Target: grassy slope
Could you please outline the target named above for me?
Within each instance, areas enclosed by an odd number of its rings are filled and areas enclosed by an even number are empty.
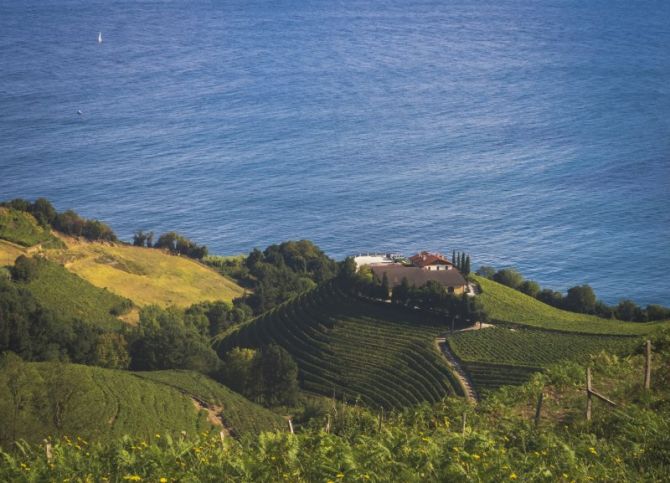
[[[275,342],[291,353],[299,366],[301,386],[306,390],[328,396],[344,397],[351,400],[360,397],[363,402],[375,406],[398,407],[409,406],[422,401],[436,401],[459,390],[456,382],[434,345],[434,339],[445,327],[425,315],[384,304],[362,301],[342,292],[332,282],[315,289],[242,326],[222,338],[216,343],[220,354],[235,346],[256,347]]]
[[[670,325],[669,321],[649,323],[638,323],[609,320],[585,314],[579,314],[554,308],[520,292],[482,277],[474,276],[475,280],[479,283],[482,289],[481,299],[492,320],[536,327],[546,329],[593,334],[634,335],[641,335],[650,333],[661,327]]]
[[[108,328],[118,328],[121,321],[110,313],[111,308],[122,303],[124,299],[108,291],[94,286],[85,280],[71,273],[56,263],[45,260],[40,263],[37,277],[26,284],[20,283],[28,288],[40,304],[66,319],[80,319]]]
[[[40,226],[32,215],[24,212],[4,207],[0,207],[0,238],[17,244],[25,247],[29,247],[42,244],[48,247],[56,247],[63,246],[61,242],[51,234],[51,231]]]
[[[202,398],[215,400],[223,405],[223,416],[229,428],[239,434],[253,433],[263,430],[271,430],[283,423],[282,419],[269,411],[254,404],[204,376],[187,372],[137,373],[70,364],[38,363],[26,363],[27,370],[32,370],[30,389],[34,401],[40,400],[41,404],[26,406],[19,422],[19,437],[32,441],[40,441],[48,435],[60,435],[79,436],[86,439],[100,439],[125,435],[148,438],[157,433],[169,433],[174,434],[184,431],[192,435],[215,427],[208,422],[206,413],[197,408],[188,392],[197,391],[200,396],[205,390],[208,394]],[[54,425],[53,404],[49,399],[49,394],[54,395],[53,384],[58,386],[57,394],[72,390],[72,396],[65,402],[62,427],[58,428]],[[0,384],[0,406],[5,412],[9,396],[6,385]],[[229,412],[233,417],[227,418]]]
[[[252,403],[240,395],[204,375],[190,371],[162,371],[142,372],[134,373],[139,377],[164,384],[194,396],[199,399],[205,401],[214,407],[220,407],[223,411],[221,415],[227,427],[241,433],[250,432],[256,433],[272,429],[285,430],[287,426],[285,419],[278,415],[262,407]]]
[[[175,305],[181,307],[186,307],[198,302],[209,300],[222,300],[229,301],[243,294],[243,289],[231,280],[220,275],[213,270],[185,257],[172,256],[161,250],[122,245],[83,242],[67,238],[68,250],[49,251],[47,256],[64,264],[66,268],[98,287],[106,288],[117,294],[130,299],[139,306],[154,304],[162,306]]]

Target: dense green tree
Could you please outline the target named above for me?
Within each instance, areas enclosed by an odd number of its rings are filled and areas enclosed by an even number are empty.
[[[253,373],[254,361],[258,352],[252,349],[236,347],[227,353],[223,358],[220,371],[217,377],[221,382],[236,391],[250,398],[252,398],[261,391],[257,387],[257,382]]]
[[[556,291],[549,289],[543,289],[537,294],[537,299],[544,303],[545,303],[554,307],[563,307],[563,296],[561,292]]]
[[[28,207],[27,211],[31,213],[40,224],[45,227],[51,226],[54,222],[57,216],[57,212],[51,203],[46,198],[39,198]]]
[[[465,259],[464,266],[463,274],[466,276],[467,276],[470,274],[471,270],[471,262],[470,257],[468,254]]]
[[[476,272],[476,276],[477,275],[487,278],[492,279],[496,272],[494,267],[488,266],[480,266]]]
[[[635,317],[637,306],[634,302],[628,299],[624,299],[619,302],[615,309],[615,315],[617,319],[627,321],[633,321]]]
[[[538,283],[530,280],[526,280],[521,283],[518,290],[532,297],[536,298],[540,291],[540,287]]]
[[[258,384],[260,390],[257,399],[267,406],[286,405],[290,406],[296,403],[298,392],[298,369],[297,365],[291,356],[286,350],[279,346],[272,344],[261,349],[254,361],[252,373]]]
[[[39,274],[39,259],[35,258],[31,258],[21,254],[15,261],[14,266],[10,269],[13,280],[24,282],[30,282]]]
[[[405,304],[408,302],[411,289],[411,287],[407,278],[408,277],[403,277],[400,284],[393,289],[392,294],[392,299],[394,303]]]
[[[96,341],[95,348],[95,365],[113,369],[127,369],[130,364],[130,357],[128,351],[128,346],[126,340],[122,334],[110,332],[99,334]]]
[[[594,292],[590,285],[584,285],[572,287],[568,289],[567,296],[563,299],[564,307],[568,310],[580,313],[594,313],[595,311],[596,297]]]
[[[506,268],[500,270],[493,275],[493,280],[497,282],[515,289],[518,289],[523,282],[523,277],[518,271],[513,268]]]

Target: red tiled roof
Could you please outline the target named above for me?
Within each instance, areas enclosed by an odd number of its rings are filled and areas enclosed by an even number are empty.
[[[452,265],[452,263],[445,257],[439,254],[424,251],[409,258],[409,259],[414,266],[421,267],[437,264]]]

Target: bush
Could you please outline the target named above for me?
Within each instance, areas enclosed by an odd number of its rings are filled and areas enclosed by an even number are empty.
[[[519,288],[523,282],[523,276],[519,272],[512,268],[505,269],[501,269],[493,275],[493,280],[497,282],[515,289]]]
[[[15,261],[15,263],[11,270],[12,278],[16,281],[29,282],[35,279],[39,272],[39,261],[34,258],[29,258],[24,255],[20,255]]]

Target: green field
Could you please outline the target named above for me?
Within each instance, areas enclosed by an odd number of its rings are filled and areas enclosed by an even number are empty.
[[[460,387],[435,347],[434,338],[446,329],[438,319],[407,309],[361,300],[339,289],[335,281],[319,287],[234,330],[214,344],[220,354],[236,346],[256,348],[269,343],[276,343],[289,351],[299,366],[301,387],[306,391],[353,401],[359,398],[365,403],[373,406],[398,407],[410,406],[424,401],[435,402],[448,395],[460,393]]]
[[[531,326],[550,330],[596,334],[627,335],[641,335],[653,332],[659,328],[670,326],[670,321],[647,323],[638,323],[604,319],[591,315],[575,313],[554,308],[516,290],[480,276],[474,276],[475,281],[480,285],[482,292],[479,296],[491,320],[498,322],[504,322]]]
[[[121,321],[111,313],[112,308],[123,306],[125,299],[109,291],[94,286],[56,263],[46,260],[40,259],[36,278],[26,283],[22,282],[16,283],[28,288],[39,303],[65,319],[80,319],[105,328],[118,329],[121,325]]]
[[[201,410],[194,402],[192,395],[211,404],[219,410],[226,428],[239,435],[285,427],[284,419],[252,403],[228,389],[201,375],[184,371],[152,373],[136,373],[70,364],[46,363],[22,363],[18,378],[6,369],[0,371],[0,412],[3,422],[0,432],[0,441],[8,442],[14,429],[9,422],[16,420],[16,438],[37,442],[48,436],[78,436],[88,440],[129,435],[142,438],[153,438],[155,434],[177,434],[184,430],[190,435],[219,428],[208,421],[207,411]],[[18,384],[21,407],[15,420],[12,416],[12,397],[9,391],[8,379]]]
[[[617,354],[630,354],[642,342],[636,337],[608,336],[558,332],[534,329],[494,327],[481,330],[461,332],[450,336],[446,339],[453,354],[459,358],[478,392],[484,389],[494,389],[503,385],[515,385],[525,382],[532,373],[564,360],[570,360],[581,362],[588,360],[589,355],[594,355],[604,351]]]
[[[4,207],[0,207],[0,238],[15,243],[24,247],[31,247],[40,244],[46,247],[56,248],[63,246],[62,242],[52,235],[50,229],[40,226],[32,215],[28,213]]]

